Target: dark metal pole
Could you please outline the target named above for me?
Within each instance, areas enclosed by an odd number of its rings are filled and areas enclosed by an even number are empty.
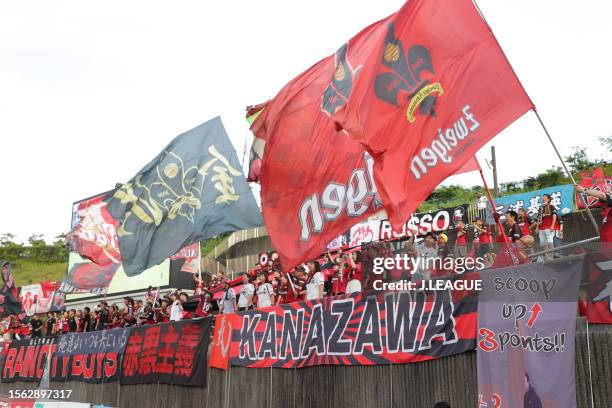
[[[495,198],[499,197],[500,195],[498,182],[497,169],[497,163],[496,159],[495,146],[491,146],[491,159],[493,174],[494,189],[493,193]]]

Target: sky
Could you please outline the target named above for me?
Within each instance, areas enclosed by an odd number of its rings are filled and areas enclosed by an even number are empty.
[[[127,181],[177,135],[219,114],[241,159],[250,134],[244,117],[245,107],[272,98],[284,84],[322,58],[328,56],[363,27],[397,10],[404,3],[400,0],[362,1],[339,0],[281,1],[194,1],[166,2],[147,0],[90,2],[56,1],[0,2],[0,233],[14,233],[23,242],[33,233],[43,233],[49,239],[69,229],[72,202],[110,189],[118,182]],[[586,147],[593,158],[606,158],[597,137],[611,135],[612,55],[610,51],[612,3],[607,0],[580,2],[541,0],[479,0],[479,6],[564,156],[575,146]],[[535,116],[530,112],[499,135],[477,155],[482,163],[488,157],[490,144],[496,145],[500,182],[520,180],[559,163]],[[477,173],[451,177],[446,183],[481,184]]]

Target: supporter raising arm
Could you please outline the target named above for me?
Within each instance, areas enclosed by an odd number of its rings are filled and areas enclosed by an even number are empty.
[[[609,190],[605,192],[590,188],[585,188],[581,186],[577,185],[576,189],[579,193],[583,193],[596,198],[602,202],[606,207],[602,213],[603,218],[603,222],[600,231],[600,242],[607,243],[612,242],[612,194]]]

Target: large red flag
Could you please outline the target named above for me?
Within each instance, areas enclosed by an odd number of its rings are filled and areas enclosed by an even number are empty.
[[[512,122],[532,108],[532,103],[515,75],[488,26],[478,12],[471,0],[410,0],[386,23],[386,34],[363,67],[344,112],[336,116],[347,131],[366,146],[375,161],[374,174],[381,198],[392,224],[397,228],[401,227],[409,216],[440,182],[456,172],[478,149]]]
[[[283,269],[287,270],[304,261],[320,255],[327,243],[359,221],[377,211],[376,188],[373,182],[372,161],[359,143],[337,127],[332,116],[344,108],[363,64],[384,37],[387,29],[388,18],[366,28],[338,49],[335,54],[320,61],[287,84],[274,99],[250,111],[249,116],[258,115],[251,127],[256,138],[251,153],[250,180],[260,179],[261,187],[262,207],[265,223],[273,244],[279,254]]]

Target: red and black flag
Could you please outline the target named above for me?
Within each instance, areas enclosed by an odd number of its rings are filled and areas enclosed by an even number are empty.
[[[234,148],[225,130],[220,117],[216,117],[176,137],[150,162],[129,181],[121,185],[105,199],[108,212],[118,224],[117,233],[124,271],[129,276],[135,275],[175,254],[184,246],[228,232],[257,227],[263,224],[259,209],[243,173]]]
[[[371,154],[375,162],[374,173],[377,187],[390,220],[395,228],[400,228],[409,216],[440,182],[456,172],[484,144],[534,106],[518,80],[491,31],[471,0],[410,0],[384,24],[385,33],[364,63],[344,111],[337,115],[337,119],[348,133],[362,143]]]
[[[78,253],[82,257],[88,259],[97,264],[102,265],[108,265],[114,263],[121,263],[121,255],[117,235],[117,230],[118,222],[108,213],[106,201],[107,193],[104,193],[79,202],[73,205],[73,223],[71,231],[66,237],[66,241],[71,251]]]
[[[612,324],[612,248],[604,247],[602,251],[587,254],[585,260],[586,272],[588,276],[587,305],[587,318],[590,323]]]
[[[364,62],[370,57],[377,42],[384,36],[388,18],[366,28],[340,47],[334,54],[318,62],[288,83],[273,99],[264,104],[249,109],[247,116],[252,120],[257,115],[251,126],[255,139],[251,152],[249,180],[261,182],[261,197],[264,219],[273,244],[279,254],[283,269],[287,270],[306,260],[318,256],[329,242],[359,221],[378,210],[377,194],[372,172],[372,161],[359,142],[352,139],[339,127],[333,116],[338,115],[345,107]]]

